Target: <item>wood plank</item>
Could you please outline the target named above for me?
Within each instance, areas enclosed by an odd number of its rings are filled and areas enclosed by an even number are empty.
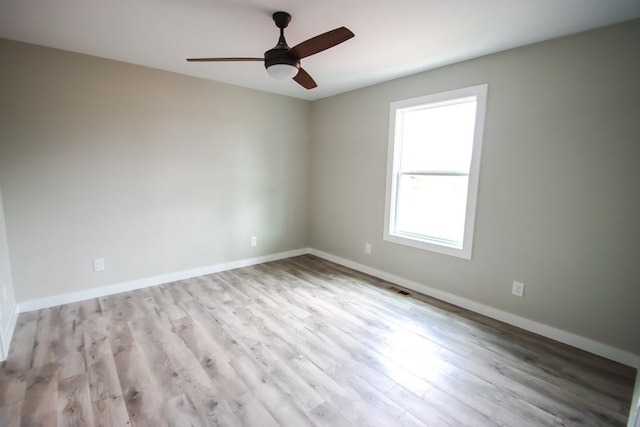
[[[26,390],[27,383],[26,382],[26,371],[9,369],[5,368],[5,369],[0,370],[0,407],[13,405],[23,400]]]
[[[83,333],[85,345],[85,359],[88,366],[88,375],[91,397],[92,401],[101,400],[122,394],[118,376],[113,357],[104,318],[100,317],[95,319],[88,319],[84,326]]]
[[[9,358],[0,365],[0,425],[96,425],[171,426],[175,425],[262,426],[467,426],[625,426],[635,374],[632,369],[414,292],[404,297],[397,286],[316,257],[305,255],[129,292],[21,314],[18,319]]]
[[[169,426],[195,426],[206,425],[204,420],[201,416],[198,409],[187,393],[183,393],[179,395],[168,399],[165,403],[168,415],[166,421]]]
[[[54,307],[41,310],[38,320],[33,352],[32,368],[39,368],[54,363],[58,363],[58,358],[60,330],[60,307]]]
[[[197,358],[179,337],[167,327],[160,326],[152,319],[146,318],[129,323],[134,338],[142,359],[149,368],[148,373],[152,383],[159,389],[163,395],[175,397],[184,394],[195,403],[200,419],[214,422],[215,414],[214,409],[217,405],[217,398],[223,394],[220,385],[211,380]]]
[[[346,419],[339,411],[339,410],[327,402],[325,402],[309,410],[308,414],[310,418],[316,426],[329,427],[346,427],[354,425]]]
[[[223,347],[215,341],[200,322],[185,318],[180,320],[176,327],[176,332],[190,349],[197,358],[200,364],[212,380],[217,384],[222,392],[225,399],[231,400],[248,391],[248,387],[237,375],[235,371],[229,364],[231,358]]]
[[[142,289],[132,292],[122,293],[98,298],[99,304],[104,317],[105,317],[111,322],[125,322],[145,317],[147,313],[141,306],[140,301],[144,298],[152,297],[150,289]]]
[[[4,406],[0,406],[0,425],[6,427],[16,427],[20,426],[21,422],[21,416],[23,401],[22,401]]]
[[[17,321],[7,358],[1,365],[4,370],[15,372],[24,372],[32,367],[33,353],[35,342],[38,323],[38,312],[21,313]]]
[[[295,371],[317,392],[331,405],[339,410],[342,417],[346,419],[354,425],[388,426],[393,425],[397,414],[386,414],[373,407],[366,405],[363,401],[360,396],[351,389],[342,385],[342,380],[333,376],[328,375],[309,360],[302,356],[291,360],[290,364]]]
[[[161,426],[166,425],[165,408],[163,396],[151,381],[145,364],[141,357],[132,337],[129,346],[123,343],[129,339],[120,337],[120,344],[114,354],[114,361],[121,386],[122,396],[116,396],[122,398],[126,406],[127,419],[131,421],[133,425],[150,426]],[[99,411],[100,414],[107,413],[104,417],[110,419],[114,417],[123,418],[119,407],[114,408],[119,412],[113,413],[111,397],[94,402],[94,407],[101,402],[105,409]],[[127,325],[126,332],[130,331]]]
[[[283,426],[296,426],[300,427],[313,425],[305,413],[292,402],[286,398],[286,396],[274,383],[271,377],[264,372],[249,356],[243,356],[232,361],[231,365],[242,379],[251,389],[252,394],[266,407],[273,417],[276,420]]]
[[[251,392],[249,392],[242,395],[230,402],[230,406],[237,418],[241,422],[237,426],[247,426],[279,427],[280,425]]]
[[[56,421],[58,417],[57,402],[58,384],[58,368],[57,364],[53,363],[32,369],[28,372],[27,379],[27,386],[21,416],[21,425],[31,427],[56,425]]]
[[[94,417],[94,427],[130,426],[131,424],[124,401],[123,396],[117,395],[100,400],[92,401],[92,410]],[[157,426],[161,424],[153,424]]]
[[[189,301],[193,299],[193,295],[188,292],[186,288],[188,281],[179,281],[174,283],[163,285],[166,287],[169,294],[174,304],[179,306],[181,304]]]
[[[136,388],[130,387],[124,397],[129,420],[135,426],[169,426],[168,421],[170,414],[168,414],[168,409],[165,404],[165,400],[171,398],[171,396],[164,396],[154,388],[142,387]]]
[[[60,368],[59,377],[63,379],[79,375],[86,372],[85,345],[83,327],[81,321],[75,319],[68,321],[63,321],[60,332],[62,338],[59,343],[59,354]],[[63,309],[63,319],[65,315],[65,311]]]
[[[170,288],[179,287],[178,283],[172,285],[168,285],[156,286],[150,289],[153,295],[153,300],[158,304],[158,310],[161,310],[170,319],[179,319],[187,316],[183,309],[179,306],[177,301],[173,297],[170,291]]]
[[[600,416],[596,414],[590,414],[580,407],[573,406],[571,401],[564,401],[567,396],[563,392],[561,396],[555,396],[555,390],[538,390],[502,374],[500,368],[491,363],[487,364],[479,359],[464,357],[443,349],[440,353],[440,357],[477,376],[483,378],[504,390],[555,416],[564,421],[570,421],[579,425],[591,426],[602,425],[625,425],[618,420]]]
[[[94,425],[93,420],[93,410],[90,396],[88,379],[86,372],[74,377],[70,377],[60,380],[58,384],[57,403],[58,413],[58,426],[66,426],[89,427]]]

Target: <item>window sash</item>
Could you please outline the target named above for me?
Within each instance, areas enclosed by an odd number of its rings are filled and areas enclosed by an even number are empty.
[[[482,141],[486,106],[487,84],[391,103],[387,168],[387,185],[385,209],[384,240],[431,251],[467,259],[471,259],[471,253],[473,237]],[[438,170],[437,163],[433,163],[434,168],[420,169],[414,162],[404,165],[410,167],[403,170],[401,163],[404,113],[425,109],[442,107],[475,101],[475,122],[472,131],[471,157],[468,170]],[[400,185],[402,180],[411,175],[426,178],[466,178],[466,194],[465,205],[462,210],[464,217],[459,220],[463,222],[461,239],[447,239],[437,234],[431,235],[422,232],[416,233],[409,229],[403,229],[402,223],[398,228],[397,223],[402,213],[397,210],[401,208],[402,198]]]
[[[395,234],[426,242],[431,242],[461,249],[463,244],[468,190],[468,174],[458,173],[437,173],[398,173],[395,192],[395,213],[392,227]],[[419,179],[414,183],[406,180],[414,177]]]

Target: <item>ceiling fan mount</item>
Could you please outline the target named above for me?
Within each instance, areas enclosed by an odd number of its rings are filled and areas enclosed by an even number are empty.
[[[291,16],[289,13],[281,11],[280,11],[273,13],[272,17],[275,23],[278,28],[283,29],[287,27],[291,20]]]
[[[264,61],[264,65],[270,75],[277,79],[291,78],[306,89],[317,87],[316,81],[301,67],[301,59],[331,48],[353,37],[353,33],[345,27],[340,27],[317,36],[300,43],[292,48],[288,46],[284,36],[284,30],[291,21],[291,16],[288,12],[279,11],[272,14],[273,21],[280,31],[278,42],[275,47],[266,51],[263,58],[248,57],[226,58],[187,58],[188,62],[229,62]]]

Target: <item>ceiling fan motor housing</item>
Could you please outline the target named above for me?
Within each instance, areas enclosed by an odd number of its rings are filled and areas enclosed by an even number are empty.
[[[284,49],[280,48],[274,48],[265,52],[265,60],[264,64],[266,69],[273,65],[280,64],[284,64],[293,66],[299,69],[300,67],[300,63],[299,59],[295,57],[290,53],[288,48]]]

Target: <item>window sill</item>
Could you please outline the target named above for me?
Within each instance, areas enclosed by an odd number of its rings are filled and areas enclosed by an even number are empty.
[[[469,260],[471,259],[471,247],[459,247],[461,246],[448,245],[443,243],[410,237],[398,234],[385,233],[383,237],[384,240],[390,242],[433,252]]]

